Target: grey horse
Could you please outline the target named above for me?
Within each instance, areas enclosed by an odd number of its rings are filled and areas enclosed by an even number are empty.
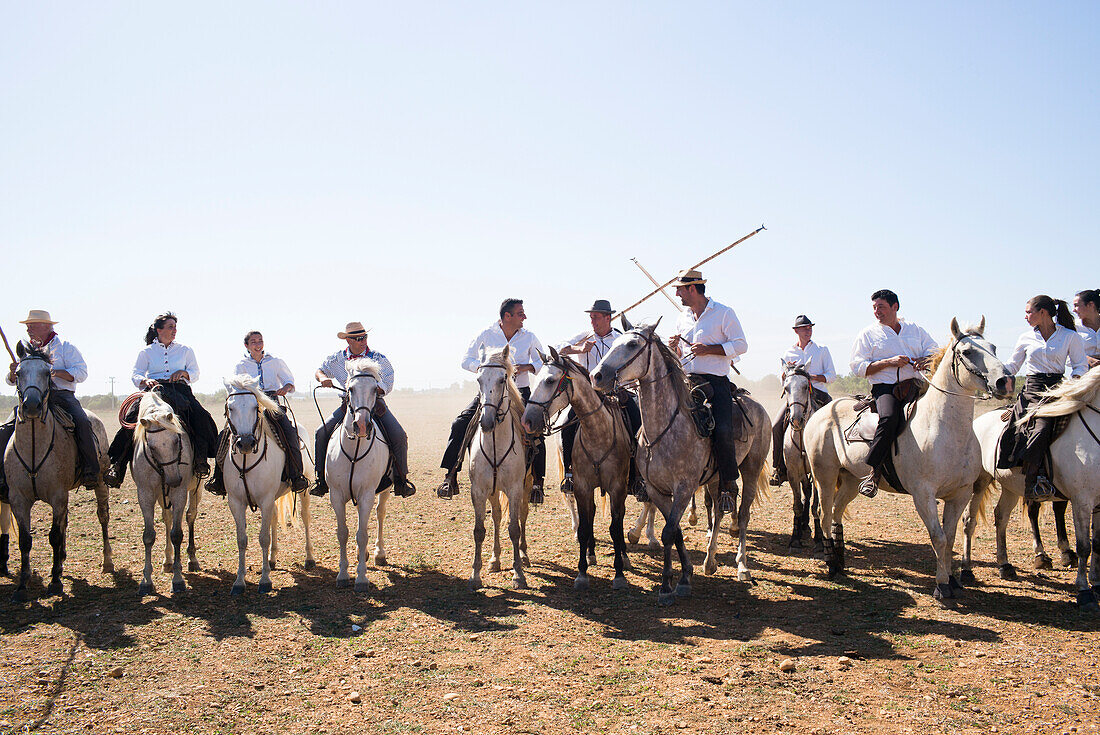
[[[806,422],[818,407],[814,400],[811,378],[804,365],[783,362],[783,393],[788,414],[788,425],[784,434],[782,451],[787,470],[788,481],[792,491],[793,515],[793,531],[788,545],[790,549],[801,548],[810,534],[810,509],[814,510],[813,525],[814,551],[823,551],[823,536],[817,512],[818,496],[813,484],[803,438],[803,432]]]
[[[723,512],[719,509],[717,480],[711,440],[699,436],[691,415],[692,405],[687,379],[679,360],[657,337],[654,324],[635,328],[624,318],[625,333],[618,338],[593,372],[592,377],[598,391],[609,391],[618,382],[638,380],[642,426],[637,459],[639,473],[646,482],[650,499],[662,513],[666,523],[661,535],[664,552],[664,568],[657,601],[662,605],[672,604],[676,596],[690,596],[692,568],[685,546],[680,521],[698,486],[705,485],[709,501],[717,511],[710,525],[704,573],[711,574],[717,572],[716,545]],[[743,581],[752,580],[748,566],[746,536],[751,506],[761,486],[771,440],[768,415],[760,404],[744,396],[738,399],[746,415],[747,432],[737,442],[737,458],[743,485],[737,519],[739,541],[737,554],[738,578]],[[671,580],[671,553],[673,545],[677,550],[683,570],[675,589]]]

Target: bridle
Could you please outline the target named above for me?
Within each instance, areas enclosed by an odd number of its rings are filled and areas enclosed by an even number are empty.
[[[141,444],[143,457],[158,475],[160,479],[163,502],[165,509],[171,509],[172,505],[169,497],[165,473],[165,468],[182,463],[182,451],[183,445],[181,435],[177,433],[175,443],[176,452],[174,458],[166,462],[162,462],[150,452],[149,443],[144,440]],[[163,427],[159,427],[154,429],[146,428],[144,433],[149,434],[161,433],[169,430]]]
[[[355,426],[355,415],[361,410],[368,410],[368,434],[364,436],[353,434],[346,427],[340,426],[346,438],[355,440],[355,446],[351,453],[345,449],[343,439],[339,444],[341,453],[350,463],[348,483],[348,494],[354,508],[358,506],[358,501],[354,492],[353,480],[357,463],[368,456],[371,452],[377,440],[379,434],[373,420],[372,409],[365,406],[351,406],[352,395],[351,384],[353,380],[365,376],[374,379],[369,373],[356,373],[348,377],[345,387],[345,393],[348,404],[346,415],[350,417],[352,425]],[[370,442],[364,451],[360,454],[361,442],[368,437]]]
[[[968,339],[969,343],[981,351],[995,358],[995,354],[980,344],[969,334],[965,334],[958,338],[950,348],[952,353],[951,366],[951,371],[956,384],[962,385],[959,375],[959,368],[960,364],[969,373],[980,380],[986,391],[984,395],[973,395],[945,389],[935,385],[931,380],[927,380],[928,385],[941,393],[968,398],[972,400],[993,400],[992,392],[987,377],[973,366],[957,347]]]
[[[503,389],[500,401],[496,404],[488,403],[482,403],[482,411],[488,408],[493,409],[495,422],[500,423],[506,417],[508,410],[507,402],[509,401],[509,395],[506,384]],[[505,366],[501,364],[491,363],[485,363],[478,366],[477,371],[493,368],[504,370],[507,379],[507,370]]]
[[[263,411],[258,398],[252,391],[237,391],[226,395],[225,416],[227,425],[232,435],[239,438],[241,435],[237,430],[230,417],[229,410],[229,399],[236,396],[252,396],[257,403],[254,421],[249,434],[255,438],[259,432],[263,441],[263,449],[255,461],[249,466],[247,459],[243,459],[242,464],[238,464],[235,458],[236,451],[231,447],[229,451],[229,458],[234,468],[238,473],[245,491],[246,501],[251,511],[255,512],[259,506],[253,499],[248,484],[247,474],[266,459],[269,446],[269,441],[266,432],[261,430],[261,418]]]
[[[47,375],[46,387],[44,391],[39,385],[30,385],[20,388],[17,380],[16,388],[19,401],[17,409],[17,424],[24,424],[27,420],[23,413],[24,393],[32,389],[38,391],[41,396],[42,413],[39,419],[30,421],[31,433],[31,463],[27,462],[18,451],[18,445],[13,442],[11,446],[15,457],[26,472],[30,480],[33,495],[37,498],[37,477],[39,473],[54,449],[56,436],[56,425],[50,422],[51,432],[50,442],[41,460],[34,462],[37,449],[36,427],[39,422],[45,426],[49,420],[50,415],[49,398],[52,388],[52,378]],[[24,356],[21,361],[37,360],[50,364],[50,360],[42,355],[31,353]]]
[[[492,468],[492,493],[496,494],[499,469],[510,454],[515,450],[516,436],[517,432],[514,423],[509,420],[508,424],[511,428],[510,444],[502,456],[497,459],[496,433],[495,428],[503,423],[510,410],[507,369],[503,364],[485,363],[476,368],[479,371],[490,368],[497,368],[505,371],[505,378],[501,398],[498,404],[483,403],[481,408],[482,412],[487,408],[494,409],[495,421],[494,430],[490,432],[493,445],[493,458],[489,457],[485,450],[484,442],[479,442],[479,449],[482,455]]]

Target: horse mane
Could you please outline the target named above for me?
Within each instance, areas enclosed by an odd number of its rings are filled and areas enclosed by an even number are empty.
[[[278,412],[279,408],[278,404],[259,388],[259,381],[257,377],[242,373],[234,376],[226,381],[226,386],[239,392],[250,392],[255,396],[259,405],[262,410],[274,412]]]
[[[488,365],[504,367],[506,375],[506,389],[509,399],[510,412],[514,421],[522,428],[522,415],[524,408],[524,401],[514,381],[515,367],[510,356],[505,357],[503,349],[495,351],[486,354],[482,363],[483,367]]]
[[[21,340],[24,348],[24,354],[22,359],[41,359],[45,361],[49,364],[52,364],[52,357],[44,345],[36,347],[25,340]]]
[[[1094,367],[1083,376],[1075,380],[1067,380],[1059,385],[1045,391],[1042,395],[1052,401],[1035,406],[1020,419],[1021,424],[1029,421],[1036,417],[1046,417],[1067,416],[1082,410],[1095,401],[1100,393],[1100,369]]]
[[[687,376],[680,359],[666,344],[654,335],[652,342],[657,348],[659,354],[671,374],[670,382],[682,408],[690,413],[693,409],[694,403],[690,394],[690,386]]]
[[[926,370],[928,375],[934,375],[938,369],[942,361],[949,351],[951,346],[953,346],[957,340],[953,340],[950,345],[937,349],[930,357],[930,362]]]
[[[142,397],[139,405],[138,420],[134,429],[134,442],[141,442],[145,441],[146,428],[140,419],[145,418],[154,422],[160,427],[176,434],[185,434],[182,423],[169,404],[159,395],[153,391],[148,391]]]
[[[374,378],[377,383],[382,384],[382,373],[380,363],[370,358],[360,357],[347,362],[346,367],[349,379],[352,375],[365,374],[369,375]]]

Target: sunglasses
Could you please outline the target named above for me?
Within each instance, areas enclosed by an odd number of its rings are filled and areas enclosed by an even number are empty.
[[[356,336],[354,337],[348,337],[348,340],[349,339],[356,342],[361,342],[366,341],[367,337],[368,336]]]

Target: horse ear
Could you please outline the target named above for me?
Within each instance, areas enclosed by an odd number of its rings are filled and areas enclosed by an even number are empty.
[[[624,329],[624,331],[630,331],[634,329],[633,324],[629,321],[624,313],[620,315],[621,322]]]
[[[957,320],[957,318],[953,317],[950,327],[952,336],[957,340],[961,337],[961,332]]]
[[[486,350],[484,345],[481,345],[478,350],[479,362],[483,364],[485,362]]]
[[[663,318],[663,314],[662,316],[658,318],[656,322],[653,325],[653,329],[655,332],[656,327],[660,324],[660,322]]]
[[[552,346],[549,347],[550,352],[553,362],[557,362],[560,360],[560,356],[556,349]],[[544,362],[548,362],[544,356]]]
[[[506,345],[503,350],[502,353],[502,359],[506,359],[509,357],[511,345]]]
[[[149,419],[145,417],[140,417],[139,421],[143,427],[148,428],[152,423]]]
[[[984,335],[984,332],[986,324],[986,319],[983,313],[980,322],[977,328],[977,333],[980,335]]]
[[[21,359],[25,356],[26,352],[26,348],[21,340],[17,342],[16,352],[17,358]]]

